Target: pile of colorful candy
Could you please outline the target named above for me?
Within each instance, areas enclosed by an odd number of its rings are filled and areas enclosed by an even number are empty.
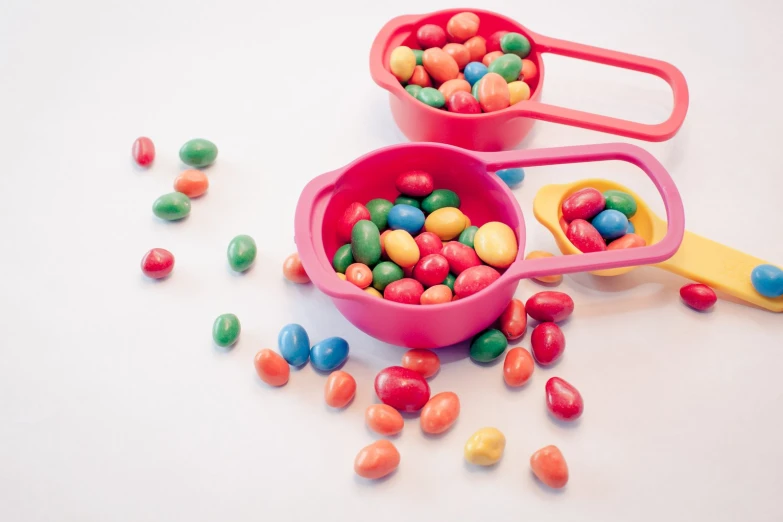
[[[400,174],[396,181],[396,188],[401,194],[394,202],[384,199],[374,199],[365,204],[354,202],[345,210],[337,225],[339,239],[347,242],[334,253],[332,264],[339,276],[374,296],[405,304],[438,304],[473,295],[499,278],[501,274],[516,258],[518,249],[516,236],[509,226],[500,222],[489,222],[480,227],[472,226],[469,217],[461,212],[459,196],[451,190],[435,189],[433,177],[429,173],[417,170]]]
[[[603,193],[594,188],[584,188],[568,196],[563,202],[561,208],[562,215],[561,226],[569,241],[583,253],[639,247],[647,245],[645,239],[635,233],[635,228],[630,219],[636,214],[637,204],[633,197],[627,193],[615,190],[608,190]]]
[[[486,38],[479,35],[480,19],[475,13],[463,12],[455,15],[449,20],[445,28],[432,24],[423,25],[416,31],[416,41],[421,49],[413,49],[407,46],[400,46],[391,51],[389,69],[400,82],[406,85],[405,89],[420,102],[435,108],[445,108],[452,113],[473,114],[494,112],[531,98],[531,85],[538,73],[536,63],[526,58],[531,52],[530,42],[523,34],[499,30]]]

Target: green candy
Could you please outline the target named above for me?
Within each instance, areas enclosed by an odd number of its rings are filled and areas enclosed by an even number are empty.
[[[506,54],[495,59],[488,67],[488,72],[492,73],[496,73],[503,77],[506,81],[508,83],[518,80],[522,69],[522,59],[515,54]]]
[[[472,89],[471,93],[473,97],[477,100],[479,99],[479,95],[478,94],[479,90],[479,86],[481,82],[481,79],[480,79],[474,83]]]
[[[415,98],[425,104],[435,108],[440,108],[444,106],[446,101],[442,93],[436,89],[429,87],[424,87],[417,94]]]
[[[515,54],[521,58],[527,57],[530,52],[531,46],[529,40],[524,36],[518,33],[510,32],[503,36],[500,42],[501,50],[505,53]]]
[[[441,283],[447,286],[451,289],[452,293],[454,292],[454,285],[456,278],[453,274],[449,273],[446,277],[444,281]]]
[[[475,226],[470,226],[465,229],[459,236],[458,240],[459,242],[468,246],[471,248],[474,248],[474,239],[475,235],[479,228]]]
[[[227,248],[227,256],[229,264],[234,271],[243,272],[249,269],[254,262],[257,254],[257,247],[253,238],[248,235],[238,235],[232,239]]]
[[[422,50],[414,49],[413,52],[415,56],[416,60],[416,65],[422,65],[423,63],[423,55],[424,51]]]
[[[399,205],[403,204],[412,206],[416,208],[421,209],[421,203],[420,199],[402,195],[400,195],[394,200],[394,205]]]
[[[372,271],[373,280],[372,284],[375,289],[382,293],[388,284],[403,278],[404,274],[402,268],[390,261],[385,261],[378,263]]]
[[[374,199],[368,202],[365,206],[369,211],[371,220],[377,227],[381,231],[387,228],[387,218],[390,211],[394,205],[393,203],[387,200],[378,198],[380,199]]]
[[[188,216],[191,209],[191,202],[189,197],[179,192],[172,192],[159,197],[153,204],[152,208],[154,215],[162,219],[170,221],[178,220]]]
[[[405,86],[405,90],[415,98],[416,98],[419,92],[421,91],[422,87],[418,85],[412,84]]]
[[[185,143],[181,148],[179,152],[179,156],[183,163],[193,167],[206,167],[214,162],[218,153],[218,149],[215,144],[208,140],[207,139],[193,139]]]
[[[506,349],[508,345],[507,339],[503,333],[496,329],[489,329],[480,333],[472,340],[470,348],[470,357],[474,360],[480,362],[489,362],[499,357]]]
[[[603,193],[605,200],[605,209],[613,209],[623,213],[628,218],[633,217],[637,211],[637,204],[631,195],[621,191],[615,190],[608,190]]]
[[[335,270],[339,273],[345,273],[347,267],[354,263],[354,260],[352,252],[351,244],[346,244],[339,248],[334,255],[333,258],[332,264]]]
[[[241,326],[237,316],[229,313],[220,315],[213,323],[212,336],[216,345],[223,347],[227,347],[235,344],[238,339],[241,330]]]
[[[362,263],[370,267],[374,266],[380,260],[381,256],[380,233],[378,228],[372,221],[366,220],[360,220],[354,225],[351,235],[351,250],[354,260],[359,263]]]
[[[421,202],[421,209],[428,214],[433,212],[441,208],[450,207],[459,208],[460,204],[459,196],[453,191],[446,189],[436,189]]]

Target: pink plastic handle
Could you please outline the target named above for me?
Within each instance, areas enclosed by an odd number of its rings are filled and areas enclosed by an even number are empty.
[[[519,261],[515,262],[504,275],[516,280],[533,277],[658,263],[672,257],[680,247],[685,229],[684,210],[680,194],[674,182],[664,167],[649,153],[639,147],[629,144],[615,143],[611,144],[527,150],[517,150],[493,153],[477,153],[478,157],[485,163],[489,172],[515,167],[526,167],[614,160],[621,160],[635,165],[645,172],[657,188],[663,200],[666,211],[668,225],[666,234],[662,240],[650,246],[569,256],[560,256]]]
[[[535,50],[544,53],[550,53],[655,75],[661,78],[669,84],[673,93],[673,107],[672,112],[666,121],[656,124],[645,124],[622,119],[599,115],[573,109],[559,107],[535,101],[524,102],[511,107],[510,111],[522,116],[649,141],[664,141],[674,136],[681,126],[685,118],[689,103],[689,95],[686,81],[682,73],[675,66],[662,61],[538,35],[535,38]]]
[[[393,18],[386,23],[376,36],[370,51],[370,68],[374,81],[383,88],[392,92],[394,87],[399,87],[399,83],[390,72],[387,72],[383,66],[383,55],[385,48],[384,44],[390,40],[395,33],[412,31],[417,23],[419,23],[422,17],[421,15],[404,15]]]

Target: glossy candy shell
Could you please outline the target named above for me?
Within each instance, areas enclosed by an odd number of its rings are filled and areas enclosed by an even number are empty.
[[[169,275],[173,270],[175,261],[173,254],[166,249],[158,248],[153,248],[144,255],[141,262],[141,268],[144,275],[154,279],[162,279]]]
[[[374,384],[376,394],[383,403],[403,412],[409,412],[420,411],[430,398],[430,388],[423,376],[417,372],[398,366],[394,366],[385,369],[377,374]]]
[[[680,295],[684,303],[694,309],[700,311],[706,311],[713,307],[717,300],[717,295],[709,286],[702,284],[694,283],[683,286],[680,290]]]

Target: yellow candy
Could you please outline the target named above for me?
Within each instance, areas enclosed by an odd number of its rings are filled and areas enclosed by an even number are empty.
[[[344,273],[339,273],[338,271],[337,275],[340,279],[345,280],[343,281],[348,280],[347,279]]]
[[[465,217],[465,229],[469,228],[471,226],[471,222],[470,218],[466,215],[464,215]]]
[[[544,276],[534,277],[533,279],[543,283],[552,284],[556,284],[562,282],[563,276],[561,275],[552,275],[548,276]],[[554,257],[554,254],[544,251],[533,251],[528,253],[525,259],[532,259]]]
[[[431,232],[435,234],[442,240],[450,240],[456,238],[466,227],[467,220],[464,214],[457,208],[453,207],[445,207],[436,210],[429,215],[425,221],[424,227],[427,232]]]
[[[467,441],[464,448],[464,455],[466,460],[472,464],[484,466],[490,466],[499,462],[503,455],[506,440],[502,432],[495,428],[489,427],[485,427],[474,433]]]
[[[406,230],[394,230],[387,233],[384,243],[386,253],[391,260],[402,268],[406,268],[414,266],[418,261],[420,257],[420,251],[413,237]]]
[[[390,69],[393,75],[401,82],[407,82],[412,76],[416,63],[416,57],[412,50],[406,46],[399,46],[392,51],[390,58]]]
[[[506,268],[512,264],[516,257],[518,252],[518,246],[516,237],[512,229],[506,224],[499,222],[489,222],[480,227],[477,231],[474,237],[474,247],[477,254],[482,261],[491,266],[497,268]]]
[[[523,81],[515,81],[508,84],[508,88],[510,93],[510,105],[513,105],[521,101],[529,100],[530,96],[530,89],[528,85]]]
[[[379,291],[374,288],[370,286],[364,289],[365,292],[375,297],[383,298],[383,296]]]

